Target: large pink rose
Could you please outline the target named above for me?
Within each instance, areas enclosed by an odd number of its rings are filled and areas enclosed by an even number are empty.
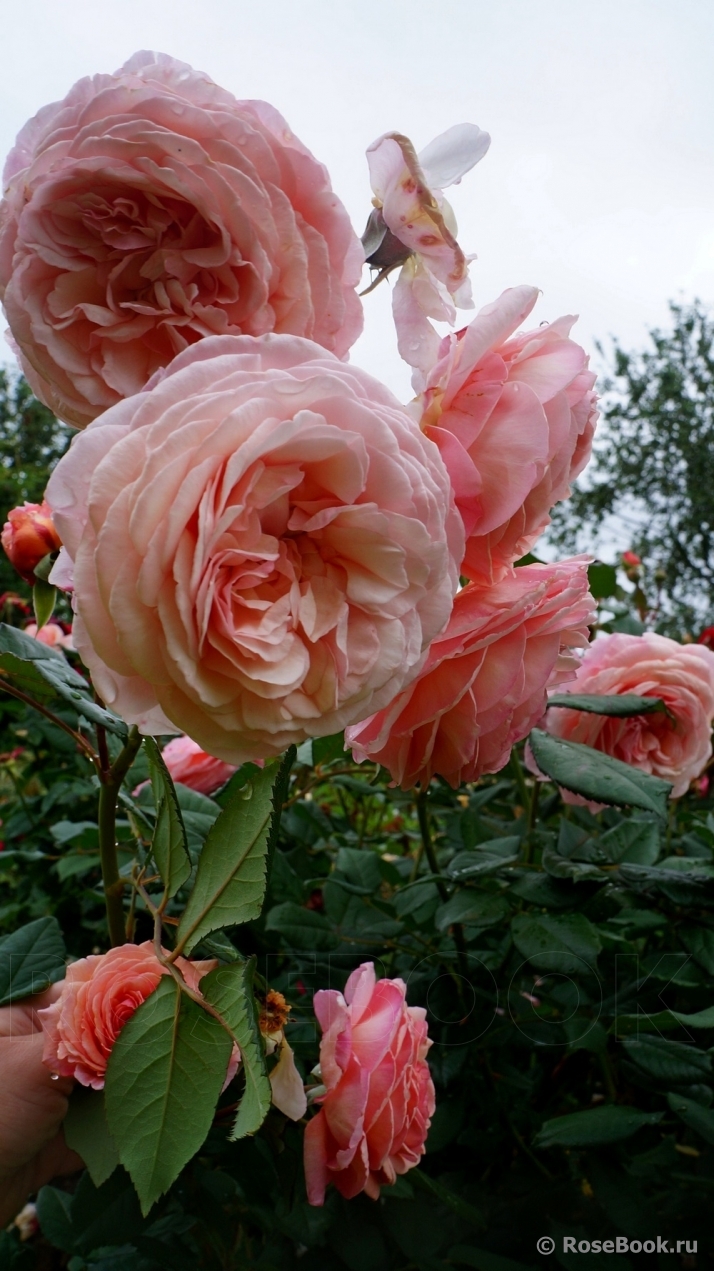
[[[235,766],[228,764],[208,754],[195,742],[187,736],[180,736],[172,739],[163,750],[162,757],[173,780],[205,795],[210,795],[226,782],[236,770]]]
[[[463,530],[440,454],[384,386],[304,339],[277,336],[209,338],[180,354],[152,389],[114,407],[77,437],[51,478],[47,493],[66,547],[56,572],[68,582],[67,555],[74,560],[75,643],[104,702],[146,732],[184,731],[209,753],[234,764],[281,753],[289,743],[331,733],[385,705],[418,670],[424,650],[449,619],[463,545]]]
[[[432,644],[419,677],[386,708],[345,732],[357,761],[369,758],[384,765],[404,790],[439,774],[453,786],[499,770],[508,762],[512,747],[540,720],[545,707],[547,687],[573,678],[579,661],[574,651],[588,646],[588,623],[593,620],[594,602],[588,591],[587,559],[576,558],[555,564],[522,566],[488,589],[470,584],[457,594],[448,628]]]
[[[377,1200],[381,1185],[389,1185],[420,1162],[435,1103],[434,1088],[426,1058],[429,1045],[425,1009],[406,1006],[406,988],[402,979],[376,981],[373,963],[363,963],[348,979],[344,994],[331,990],[320,990],[314,996],[314,1009],[323,1033],[320,1049],[321,1077],[327,1092],[322,1098],[320,1111],[307,1125],[304,1142],[305,1170],[308,1200],[311,1205],[322,1205],[330,1181],[347,1200],[363,1191]]]
[[[54,1071],[95,1089],[103,1089],[109,1055],[120,1032],[130,1017],[158,986],[162,975],[169,973],[158,961],[151,941],[139,945],[125,944],[100,955],[92,955],[69,964],[59,997],[50,1006],[38,1011],[45,1035],[43,1062]],[[219,964],[215,960],[192,962],[179,957],[175,963],[190,988],[199,992],[200,979]],[[239,1054],[234,1052],[229,1068],[229,1077],[235,1075]]]
[[[61,417],[81,427],[116,402],[141,390],[155,370],[204,336],[227,333],[287,332],[305,336],[343,357],[362,330],[362,309],[355,290],[365,255],[325,171],[272,107],[260,101],[239,101],[201,73],[165,55],[143,52],[135,54],[117,73],[79,80],[63,101],[46,106],[22,130],[4,168],[5,199],[0,208],[0,295],[25,373],[35,393]]]
[[[507,290],[496,302],[482,309],[468,328],[443,340],[439,356],[429,375],[425,391],[411,409],[419,410],[422,426],[439,447],[449,470],[468,539],[462,573],[485,585],[502,578],[510,565],[525,554],[549,523],[552,506],[569,495],[571,483],[588,462],[597,416],[594,374],[588,370],[588,357],[568,335],[575,319],[570,316],[514,336],[513,332],[532,310],[538,295],[537,289],[523,286]]]
[[[619,719],[562,708],[550,708],[547,713],[545,726],[552,735],[584,744],[673,783],[672,797],[680,797],[703,770],[712,755],[711,733],[714,716],[714,652],[699,644],[682,645],[672,639],[649,632],[641,636],[623,634],[599,635],[589,648],[570,691],[598,695],[632,694],[662,698],[671,714],[656,713]],[[578,797],[562,791],[567,802],[580,801]]]

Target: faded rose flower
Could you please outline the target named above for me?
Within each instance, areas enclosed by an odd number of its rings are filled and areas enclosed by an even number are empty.
[[[531,311],[539,295],[536,288],[524,286],[505,291],[498,300],[482,309],[468,328],[443,340],[438,357],[429,372],[425,391],[410,408],[439,448],[448,469],[466,532],[466,551],[461,573],[486,586],[504,576],[513,563],[527,553],[549,522],[552,506],[569,495],[572,482],[589,460],[597,417],[595,382],[584,350],[568,336],[575,319],[569,316],[529,331],[512,334]]]
[[[106,954],[89,956],[69,964],[59,997],[49,1006],[38,1011],[45,1035],[43,1063],[61,1076],[72,1077],[82,1085],[103,1089],[107,1063],[117,1037],[128,1020],[159,984],[162,975],[170,973],[158,962],[151,940],[138,945],[126,944],[110,949]],[[201,978],[218,965],[217,959],[191,962],[178,956],[175,963],[190,988],[200,993]],[[240,1057],[235,1045],[226,1079],[226,1085],[235,1074]]]
[[[368,758],[385,766],[405,791],[440,774],[453,787],[499,770],[507,763],[514,744],[524,738],[542,716],[546,701],[546,688],[573,678],[579,662],[575,652],[588,646],[588,628],[596,607],[588,590],[587,557],[551,564],[523,565],[489,588],[469,584],[457,594],[448,627],[431,645],[422,672],[388,707],[346,731],[346,740],[358,762]]]
[[[467,258],[456,240],[457,228],[453,212],[441,190],[457,182],[484,156],[490,144],[490,136],[473,124],[461,124],[448,129],[417,155],[410,140],[399,133],[386,133],[369,146],[367,154],[375,207],[363,238],[368,263],[379,269],[381,278],[399,264],[403,265],[393,293],[393,310],[401,357],[419,371],[425,371],[434,361],[440,340],[428,318],[454,323],[456,308],[473,308]]]
[[[309,1204],[323,1205],[325,1192],[330,1181],[347,1200],[362,1192],[377,1200],[382,1185],[388,1185],[419,1163],[435,1106],[434,1088],[426,1058],[429,1045],[425,1008],[406,1006],[406,986],[401,979],[377,981],[373,963],[364,963],[350,975],[343,994],[333,990],[320,990],[314,996],[314,1009],[323,1034],[320,1046],[320,1070],[326,1093],[320,1097],[320,1110],[306,1127],[304,1142],[305,1173]]]
[[[61,417],[80,428],[116,402],[141,390],[154,372],[203,336],[279,331],[308,337],[342,357],[362,331],[362,308],[355,291],[365,257],[344,208],[332,190],[326,170],[297,139],[279,113],[263,101],[239,101],[200,72],[163,54],[139,52],[114,74],[81,79],[62,101],[46,106],[23,127],[4,170],[4,201],[0,207],[0,294],[23,369],[36,395]]]
[[[149,390],[111,409],[78,437],[51,477],[47,493],[66,542],[65,561],[74,561],[75,643],[104,702],[147,733],[185,732],[211,754],[233,764],[279,754],[292,742],[333,733],[385,703],[416,673],[427,645],[449,620],[464,536],[440,454],[387,389],[371,377],[296,336],[208,338],[183,353]]]
[[[703,771],[712,755],[711,733],[714,716],[714,652],[700,644],[681,645],[675,640],[650,632],[640,636],[624,634],[600,634],[589,648],[570,691],[598,695],[632,694],[663,699],[669,714],[659,712],[626,718],[605,717],[565,708],[548,709],[544,727],[555,737],[586,744],[634,767],[673,783],[672,798],[681,796]],[[562,790],[566,802],[584,802],[578,795]]]
[[[74,650],[71,630],[67,633],[58,623],[48,622],[38,630],[36,623],[28,623],[24,629],[25,634],[34,638],[52,648]]]
[[[41,560],[50,553],[57,551],[61,545],[61,540],[53,521],[51,510],[47,502],[39,504],[26,502],[10,511],[0,536],[2,546],[11,563],[22,577],[32,585],[35,581],[34,570]]]

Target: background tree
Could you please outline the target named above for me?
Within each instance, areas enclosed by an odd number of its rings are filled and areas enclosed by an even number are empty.
[[[73,430],[55,418],[52,412],[35,398],[24,378],[7,370],[0,370],[0,525],[4,523],[10,510],[25,501],[41,502],[50,472],[68,446]],[[0,552],[0,592],[11,590],[29,597],[29,589],[22,581],[4,554]]]
[[[670,635],[695,634],[714,620],[714,319],[698,299],[689,305],[670,303],[673,330],[650,330],[651,347],[629,353],[614,339],[610,375],[604,382],[603,415],[595,452],[583,485],[554,510],[550,542],[563,550],[590,549],[596,544],[609,518],[615,515],[629,535],[622,549],[632,548],[644,559],[644,587],[651,606],[647,623]]]

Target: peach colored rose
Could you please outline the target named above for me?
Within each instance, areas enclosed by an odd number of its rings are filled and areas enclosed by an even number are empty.
[[[600,634],[589,648],[570,691],[601,695],[632,694],[662,698],[673,718],[657,713],[618,719],[562,708],[549,708],[544,725],[552,735],[590,746],[643,771],[673,783],[672,797],[680,797],[702,772],[712,755],[711,732],[714,715],[714,652],[700,644],[683,644],[649,631],[643,635]],[[583,801],[565,790],[562,795],[567,802]]]
[[[141,390],[155,371],[203,336],[278,331],[305,336],[343,357],[360,333],[363,313],[355,291],[365,257],[345,210],[331,188],[327,172],[295,136],[279,113],[262,101],[238,101],[203,74],[163,54],[139,52],[114,74],[81,79],[62,101],[44,107],[21,131],[4,171],[5,200],[0,207],[0,295],[25,374],[37,396],[66,421],[81,427],[118,401]]]
[[[104,702],[148,733],[185,732],[211,754],[233,764],[281,753],[289,743],[332,733],[386,703],[417,671],[427,645],[449,620],[464,536],[440,454],[386,388],[364,373],[296,336],[208,338],[179,355],[153,388],[109,410],[76,439],[51,478],[47,493],[74,567],[75,643]]]
[[[67,633],[58,623],[48,622],[38,630],[36,623],[30,623],[24,628],[25,634],[34,638],[40,642],[53,648],[74,650],[74,646],[71,631]]]
[[[210,795],[226,782],[237,769],[234,765],[227,764],[203,751],[198,744],[185,735],[172,739],[163,750],[162,755],[172,779],[202,794]]]
[[[429,374],[425,391],[411,408],[421,415],[421,425],[439,447],[450,474],[468,538],[462,573],[483,585],[499,580],[513,562],[524,556],[549,523],[552,506],[569,495],[571,483],[588,461],[597,417],[594,377],[583,349],[568,337],[574,317],[512,335],[536,303],[538,289],[523,286],[507,290],[496,302],[483,308],[468,328],[443,340],[438,358]]]
[[[119,1034],[129,1018],[157,987],[162,975],[170,973],[158,962],[152,942],[147,941],[139,945],[127,944],[113,948],[105,954],[89,956],[69,964],[59,997],[54,1003],[38,1012],[45,1033],[43,1063],[62,1076],[72,1077],[85,1086],[102,1090],[109,1056]],[[191,962],[179,956],[175,962],[189,987],[198,992],[201,978],[218,965],[217,960]],[[229,1065],[228,1079],[235,1075],[239,1054],[235,1048]]]
[[[446,130],[417,155],[409,138],[397,133],[386,133],[369,146],[367,155],[375,207],[363,237],[369,265],[387,273],[401,263],[402,268],[393,293],[393,311],[400,355],[418,372],[427,369],[436,358],[440,339],[428,318],[455,323],[456,307],[473,308],[467,263],[474,258],[465,256],[456,239],[457,228],[454,213],[442,193],[443,188],[457,183],[486,154],[491,136],[473,124],[460,124]]]
[[[555,564],[522,566],[488,589],[470,584],[457,594],[448,628],[431,644],[425,664],[418,678],[381,712],[346,730],[346,739],[358,761],[369,758],[384,765],[404,790],[439,774],[453,786],[499,770],[507,763],[513,745],[527,735],[544,713],[547,687],[573,678],[579,660],[574,651],[588,646],[588,624],[594,616],[594,602],[588,591],[587,558],[576,558]]]
[[[343,994],[333,990],[320,990],[314,996],[314,1009],[323,1034],[320,1047],[321,1076],[326,1090],[319,1112],[307,1125],[303,1144],[308,1201],[313,1205],[323,1205],[326,1187],[331,1182],[347,1200],[364,1191],[373,1199],[378,1199],[381,1185],[388,1185],[419,1163],[435,1106],[434,1088],[426,1058],[429,1045],[425,1008],[406,1006],[406,987],[402,979],[376,981],[373,963],[364,963],[350,975]]]
[[[51,509],[44,500],[42,504],[25,503],[9,512],[0,537],[3,549],[18,573],[31,585],[35,582],[34,570],[41,560],[47,555],[58,550],[61,545],[61,540],[53,523]]]

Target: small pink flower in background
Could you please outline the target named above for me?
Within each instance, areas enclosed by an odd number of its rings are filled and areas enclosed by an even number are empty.
[[[128,1020],[159,984],[162,975],[169,973],[157,960],[152,942],[147,941],[139,945],[127,944],[113,948],[104,954],[89,956],[69,964],[59,997],[50,1006],[38,1011],[45,1035],[43,1057],[45,1065],[62,1076],[72,1077],[82,1085],[102,1090],[109,1057],[117,1037]],[[191,962],[179,956],[175,963],[190,988],[200,992],[200,979],[219,964],[216,960]],[[235,1075],[240,1056],[235,1045],[225,1084]]]
[[[309,337],[342,358],[362,329],[362,307],[356,292],[365,255],[324,168],[301,143],[278,112],[262,101],[239,101],[200,72],[163,54],[138,52],[114,74],[83,78],[60,101],[44,107],[22,130],[4,168],[4,201],[0,207],[0,292],[20,362],[35,394],[62,418],[80,428],[116,402],[141,390],[154,372],[203,336],[277,331]]]
[[[426,1058],[429,1045],[425,1009],[406,1005],[406,987],[401,979],[376,981],[373,963],[364,963],[349,977],[344,993],[323,989],[314,995],[314,1009],[323,1034],[320,1047],[320,1070],[326,1093],[320,1097],[321,1108],[305,1129],[304,1150],[308,1203],[322,1206],[330,1181],[347,1200],[362,1192],[377,1200],[382,1185],[389,1185],[420,1162],[435,1103],[434,1088]]]
[[[696,781],[695,786],[697,796],[701,798],[706,798],[709,792],[710,784],[710,776],[705,774]]]
[[[58,623],[48,622],[38,631],[36,623],[29,623],[24,629],[25,633],[52,648],[74,650],[71,630],[67,633]]]
[[[666,637],[650,632],[640,636],[623,634],[599,635],[588,650],[570,691],[602,695],[632,694],[662,698],[673,718],[661,712],[621,719],[554,707],[547,712],[545,726],[552,735],[585,744],[674,784],[671,797],[680,797],[703,771],[712,754],[711,729],[714,718],[714,652],[698,644],[683,645]],[[565,802],[583,802],[578,796],[562,791]]]
[[[419,414],[422,428],[439,447],[451,477],[467,540],[462,573],[485,586],[503,577],[510,565],[527,553],[549,523],[552,506],[569,495],[571,483],[589,460],[597,417],[595,376],[588,368],[588,355],[568,335],[575,318],[567,317],[526,332],[513,333],[531,311],[538,297],[537,288],[522,286],[505,291],[498,300],[482,309],[468,328],[445,338],[428,375],[424,392],[409,409]]]
[[[227,781],[237,769],[234,765],[227,764],[203,751],[198,744],[186,736],[173,738],[162,751],[164,761],[173,780],[205,795],[210,795]]]
[[[25,503],[9,512],[0,537],[4,551],[12,564],[25,581],[31,584],[35,581],[34,570],[41,560],[47,555],[58,550],[61,545],[61,540],[53,521],[51,509],[44,500],[42,504]]]
[[[440,453],[388,390],[365,372],[343,363],[310,341],[285,335],[207,338],[178,356],[150,389],[110,409],[76,439],[52,475],[47,491],[66,545],[57,566],[74,565],[75,644],[104,703],[149,733],[185,732],[203,749],[232,765],[280,754],[291,742],[333,733],[383,705],[417,672],[427,645],[449,620],[463,549],[463,530]]]
[[[453,213],[441,190],[457,182],[487,153],[491,137],[473,124],[461,124],[448,129],[417,155],[410,140],[399,133],[386,133],[366,150],[377,213],[373,213],[367,230],[379,238],[380,225],[389,235],[367,259],[379,269],[383,261],[404,261],[393,295],[393,307],[400,355],[416,370],[423,371],[432,363],[440,340],[428,318],[454,323],[456,316],[455,307],[473,308],[468,270],[468,260],[456,241],[457,226]]]
[[[588,624],[592,621],[596,605],[588,591],[587,558],[576,558],[553,564],[535,564],[518,568],[489,589],[470,584],[457,594],[448,628],[431,645],[424,667],[417,679],[381,712],[346,730],[346,740],[358,761],[370,759],[387,767],[396,783],[406,790],[439,774],[455,789],[462,783],[499,770],[507,763],[514,744],[524,738],[544,713],[547,687],[573,679],[580,660],[575,652],[588,647]]]

